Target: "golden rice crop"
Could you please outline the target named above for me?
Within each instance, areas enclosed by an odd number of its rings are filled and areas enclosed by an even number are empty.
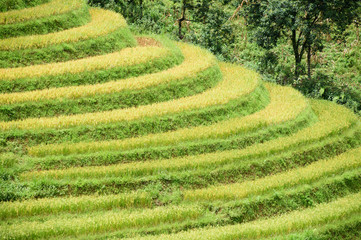
[[[84,153],[102,151],[123,150],[127,150],[139,147],[146,147],[164,145],[169,145],[185,141],[224,137],[249,131],[262,126],[277,124],[295,119],[300,114],[309,106],[305,98],[298,92],[292,88],[288,87],[283,87],[271,84],[266,84],[268,90],[270,94],[271,101],[269,105],[264,109],[251,115],[245,116],[223,121],[209,126],[200,126],[182,129],[170,132],[156,134],[152,134],[142,137],[120,140],[95,142],[67,143],[48,145],[41,145],[37,147],[33,147],[29,149],[29,154],[34,155],[44,155],[61,154]]]
[[[73,10],[81,8],[85,4],[86,4],[84,0],[51,0],[50,2],[33,7],[17,10],[13,10],[5,12],[0,13],[0,24],[10,24],[35,19],[43,18],[61,14],[69,12]]]
[[[23,173],[20,178],[24,180],[41,178],[60,179],[65,178],[69,179],[84,178],[97,178],[115,176],[133,175],[142,174],[155,174],[165,170],[169,171],[201,167],[206,165],[232,161],[234,159],[241,161],[240,159],[247,159],[253,156],[260,156],[272,153],[280,152],[292,147],[304,145],[309,142],[313,142],[326,137],[330,134],[337,132],[350,126],[357,121],[357,117],[352,112],[345,108],[329,102],[321,101],[313,101],[312,106],[319,118],[319,122],[309,127],[303,129],[289,136],[276,139],[263,143],[250,146],[244,149],[219,152],[190,156],[179,158],[122,164],[109,166],[77,167],[61,170],[35,171]]]
[[[0,225],[0,236],[5,239],[25,239],[30,237],[35,238],[47,238],[61,235],[62,237],[101,232],[106,232],[142,226],[153,226],[165,223],[173,223],[177,221],[182,221],[188,219],[196,219],[203,214],[203,210],[200,206],[194,205],[189,206],[179,206],[159,207],[154,209],[150,209],[130,211],[116,211],[102,212],[89,216],[85,215],[75,216],[72,219],[67,216],[58,216],[47,221],[24,221],[11,225]]]
[[[144,117],[159,116],[167,114],[181,112],[185,110],[189,110],[223,104],[252,92],[259,84],[259,75],[253,71],[234,65],[221,64],[221,68],[224,75],[224,80],[220,82],[217,86],[201,94],[165,102],[142,106],[95,113],[90,113],[67,116],[44,118],[32,118],[18,121],[0,122],[0,130],[19,129],[57,128],[68,127],[82,125],[94,125],[102,123],[107,123],[139,119]]]
[[[315,207],[291,212],[283,215],[267,219],[240,224],[226,226],[192,230],[175,234],[151,236],[147,237],[137,237],[132,239],[144,240],[159,239],[166,240],[177,239],[188,240],[225,239],[242,239],[266,237],[278,235],[284,235],[291,232],[306,229],[304,228],[314,227],[337,220],[344,219],[356,213],[361,213],[361,200],[360,202],[361,193],[355,193],[328,203],[319,204]]]
[[[305,182],[312,182],[324,176],[336,173],[348,169],[356,168],[361,166],[361,147],[348,151],[340,155],[330,159],[320,160],[305,167],[293,169],[286,172],[251,181],[244,181],[246,182],[217,186],[213,186],[205,189],[191,190],[184,192],[184,198],[191,201],[208,200],[218,200],[238,199],[247,197],[247,196],[260,194],[271,189],[291,186],[294,185]]]
[[[96,210],[106,210],[116,208],[148,207],[150,207],[152,203],[152,198],[148,193],[142,192],[137,193],[133,193],[113,195],[88,196],[57,198],[51,198],[35,199],[18,202],[6,202],[0,203],[0,219],[4,220],[10,218],[26,216],[44,215],[62,213],[75,213],[88,212]]]
[[[66,73],[74,74],[88,71],[92,71],[117,67],[125,67],[148,62],[155,58],[159,58],[165,55],[170,54],[170,50],[166,48],[162,48],[153,46],[149,47],[139,47],[127,48],[120,50],[120,51],[108,54],[63,62],[38,65],[15,68],[4,68],[0,69],[0,80],[15,80],[21,78],[33,78],[52,75],[68,74]]]
[[[126,27],[126,21],[121,15],[114,12],[96,8],[91,8],[90,13],[92,20],[86,25],[58,32],[51,33],[44,35],[34,35],[17,37],[4,39],[0,40],[0,50],[15,50],[29,48],[42,48],[51,45],[56,44],[73,42],[90,39],[108,34],[122,27]]]
[[[107,94],[121,91],[127,89],[131,90],[140,89],[182,79],[194,77],[199,73],[217,64],[216,58],[208,52],[200,48],[186,44],[179,44],[185,59],[182,64],[160,72],[127,79],[122,79],[101,84],[78,86],[66,87],[24,92],[0,94],[0,104],[10,104],[29,101],[35,101],[62,98],[67,98],[74,99],[82,97],[92,96],[98,94]]]

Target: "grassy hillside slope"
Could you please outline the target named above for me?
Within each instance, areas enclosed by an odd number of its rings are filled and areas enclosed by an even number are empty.
[[[263,82],[257,73],[238,65],[220,62],[208,51],[186,43],[176,43],[162,36],[132,36],[123,17],[113,12],[87,6],[84,1],[65,1],[49,0],[30,5],[24,0],[16,8],[10,1],[0,14],[0,239],[7,239],[304,239],[350,239],[359,237],[361,210],[361,119],[346,108],[330,102],[308,99],[293,88]]]

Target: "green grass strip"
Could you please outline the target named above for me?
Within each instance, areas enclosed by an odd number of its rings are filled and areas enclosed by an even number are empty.
[[[154,226],[162,224],[178,222],[190,219],[195,219],[203,215],[204,211],[200,206],[193,205],[191,206],[172,206],[168,207],[133,211],[113,211],[97,214],[81,216],[72,218],[58,218],[43,222],[24,222],[8,226],[0,225],[0,235],[5,239],[18,239],[29,238],[33,239],[54,237],[77,236],[84,234],[90,234],[106,232],[123,229],[139,227]]]
[[[0,25],[16,23],[37,19],[42,18],[48,17],[65,13],[75,9],[79,9],[85,2],[82,0],[52,0],[37,6],[17,10],[13,10],[5,12],[0,12]]]
[[[149,147],[169,145],[181,142],[187,141],[207,139],[222,138],[232,135],[245,133],[257,129],[262,126],[274,125],[289,121],[295,118],[308,107],[308,103],[300,93],[290,88],[281,87],[267,84],[267,88],[270,92],[271,102],[265,109],[248,116],[227,120],[208,126],[203,126],[181,129],[176,131],[146,136],[139,138],[128,139],[112,141],[84,143],[80,143],[74,144],[64,143],[60,145],[46,145],[36,146],[29,149],[29,154],[33,156],[60,155],[79,154],[104,151],[128,150],[143,147]],[[280,106],[281,104],[283,109],[279,112]]]
[[[166,102],[159,103],[131,108],[103,112],[91,113],[68,116],[64,116],[51,118],[32,118],[19,121],[5,122],[0,123],[0,130],[23,129],[56,128],[56,129],[82,125],[96,125],[102,123],[110,123],[120,121],[130,121],[146,117],[159,116],[174,113],[216,105],[224,104],[230,101],[252,92],[258,86],[257,82],[258,74],[252,71],[233,65],[222,64],[221,69],[224,74],[224,80],[220,82],[217,86],[201,94]],[[244,82],[250,82],[249,88],[245,88]]]
[[[73,9],[68,12],[58,15],[51,16],[30,21],[12,24],[0,25],[0,39],[23,36],[27,35],[44,34],[60,31],[71,28],[78,27],[87,23],[90,21],[89,9],[85,1],[81,1],[82,3],[79,9]]]
[[[166,69],[175,65],[183,61],[183,57],[179,48],[171,41],[165,38],[156,38],[160,41],[161,47],[155,46],[141,46],[129,48],[125,48],[116,52],[98,56],[91,57],[64,62],[39,65],[18,68],[0,69],[2,73],[0,83],[0,93],[29,91],[56,87],[75,86],[90,84],[102,83],[117,79],[133,77]]]
[[[3,0],[3,4],[1,5],[0,6],[0,12],[6,12],[12,10],[16,10],[33,7],[35,6],[49,2],[51,0]]]
[[[287,187],[302,183],[308,183],[316,180],[322,177],[352,168],[357,168],[361,166],[361,147],[349,151],[331,159],[320,160],[302,168],[297,168],[284,173],[281,173],[252,181],[247,181],[240,183],[236,183],[227,185],[215,186],[208,188],[185,192],[184,195],[185,199],[191,201],[224,199],[233,199],[244,198],[251,195],[262,194],[263,192],[278,188]]]
[[[325,204],[321,204],[313,208],[293,212],[276,217],[268,219],[230,226],[208,228],[204,229],[187,231],[176,234],[144,237],[137,237],[132,239],[161,239],[165,240],[170,239],[226,239],[251,238],[268,237],[277,234],[286,234],[294,231],[298,231],[310,227],[329,223],[330,222],[340,220],[361,212],[361,203],[359,200],[361,196],[361,193],[356,193],[339,199],[330,203]]]
[[[298,132],[286,137],[276,139],[260,144],[256,144],[241,150],[235,150],[178,158],[117,165],[111,166],[97,167],[72,168],[64,170],[56,170],[33,172],[25,173],[25,176],[32,178],[42,177],[51,178],[95,178],[115,176],[120,176],[126,174],[130,175],[134,173],[137,174],[153,174],[160,171],[165,171],[195,168],[198,168],[204,165],[206,166],[218,164],[231,161],[233,159],[248,158],[252,156],[264,156],[272,153],[281,152],[294,146],[304,145],[315,141],[319,141],[323,138],[333,133],[337,133],[351,126],[357,119],[350,111],[334,104],[322,101],[314,104],[319,117],[320,121],[310,127],[303,129]]]
[[[90,8],[89,13],[90,11],[91,20],[88,24],[75,28],[68,29],[63,31],[51,33],[43,35],[36,35],[22,36],[13,38],[9,38],[0,40],[0,50],[16,50],[30,48],[43,48],[51,45],[63,43],[68,43],[91,39],[95,37],[103,36],[110,33],[115,31],[120,28],[124,28],[128,26],[127,25],[125,19],[120,15],[114,12],[96,8]]]

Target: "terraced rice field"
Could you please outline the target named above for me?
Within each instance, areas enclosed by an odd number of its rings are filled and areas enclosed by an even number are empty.
[[[40,0],[33,4],[0,13],[0,239],[288,239],[356,239],[361,237],[361,119],[344,107],[325,101],[307,99],[294,89],[263,82],[258,74],[241,66],[220,62],[206,50],[184,43],[178,43],[161,36],[135,36],[131,34],[123,17],[116,13],[87,6],[83,0]]]

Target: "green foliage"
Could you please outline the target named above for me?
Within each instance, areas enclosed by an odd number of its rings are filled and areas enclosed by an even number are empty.
[[[6,153],[4,153],[0,154],[0,168],[10,168],[14,166],[19,161],[18,156],[10,152]]]
[[[196,18],[199,23],[192,27],[192,31],[188,32],[186,36],[186,41],[190,41],[205,47],[214,53],[218,55],[226,55],[230,45],[231,47],[235,41],[236,36],[233,31],[234,29],[230,21],[228,21],[229,15],[224,9],[222,4],[214,1],[207,4],[208,8],[206,10],[204,6],[196,9],[199,10],[194,13],[194,17]]]
[[[269,49],[277,45],[278,40],[282,37],[286,37],[287,39],[291,40],[295,59],[295,77],[298,78],[300,74],[300,65],[304,54],[307,50],[310,58],[311,51],[316,52],[322,47],[321,34],[328,32],[332,29],[328,23],[329,20],[341,34],[357,15],[355,11],[360,5],[358,0],[349,1],[345,5],[343,0],[329,2],[321,1],[312,1],[306,0],[300,1],[276,0],[256,1],[250,2],[246,9],[245,15],[247,19],[248,26],[253,32],[254,37],[260,46]]]

